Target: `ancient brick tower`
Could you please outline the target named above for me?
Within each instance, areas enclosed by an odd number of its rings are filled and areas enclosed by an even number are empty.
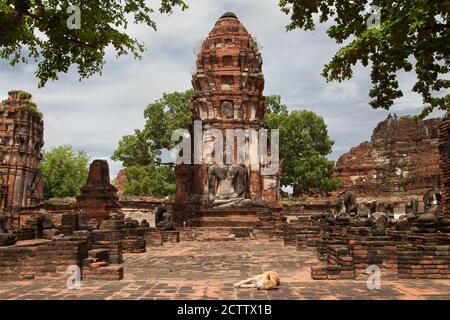
[[[177,182],[176,203],[175,208],[179,207],[178,221],[189,225],[212,226],[233,225],[237,226],[258,224],[260,220],[256,217],[262,208],[279,207],[279,172],[269,175],[261,173],[262,166],[249,160],[251,156],[258,153],[258,143],[251,139],[249,132],[252,128],[257,132],[264,127],[265,99],[263,95],[264,81],[262,70],[262,60],[257,43],[233,13],[226,13],[217,22],[203,43],[196,61],[197,68],[192,80],[194,91],[190,106],[194,121],[201,122],[201,131],[191,128],[191,138],[202,133],[201,145],[202,149],[201,156],[205,157],[205,150],[214,145],[215,139],[207,134],[213,130],[222,132],[224,143],[227,139],[227,129],[235,129],[236,136],[232,138],[234,164],[225,163],[220,165],[200,163],[194,161],[192,165],[181,164],[176,167]],[[193,153],[195,153],[196,142],[193,142]],[[240,160],[241,155],[245,155],[245,161]],[[239,136],[237,130],[244,135]]]
[[[9,98],[1,102],[0,109],[0,210],[6,210],[17,209],[38,206],[43,200],[43,183],[38,165],[42,157],[41,150],[44,143],[43,138],[43,125],[42,114],[38,111],[36,106],[31,100],[31,95],[23,91],[15,91],[8,92]]]

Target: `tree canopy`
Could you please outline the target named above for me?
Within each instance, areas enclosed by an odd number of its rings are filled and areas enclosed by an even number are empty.
[[[146,107],[144,111],[144,116],[146,122],[143,130],[136,129],[133,135],[126,135],[119,141],[119,145],[111,158],[116,161],[122,161],[125,167],[138,166],[145,166],[154,163],[161,163],[161,151],[164,149],[172,149],[175,143],[171,141],[171,136],[174,130],[181,128],[187,128],[191,121],[191,113],[189,107],[189,100],[193,93],[192,89],[182,92],[164,93],[162,98],[157,100]]]
[[[327,157],[332,150],[334,142],[328,135],[328,130],[323,118],[311,111],[304,110],[288,111],[287,105],[281,104],[281,96],[270,96],[266,98],[267,104],[267,111],[265,117],[265,121],[270,129],[279,129],[279,144],[280,148],[279,152],[283,175],[281,181],[282,186],[292,186],[294,190],[294,195],[312,195],[320,193],[326,193],[335,190],[339,185],[339,180],[333,177],[334,161],[328,160]]]
[[[134,166],[125,168],[125,176],[128,178],[124,185],[124,194],[134,196],[146,196],[150,195],[155,196],[165,196],[175,194],[176,188],[176,179],[174,171],[172,167],[163,165],[150,164],[143,166]]]
[[[76,65],[80,79],[102,72],[106,50],[109,47],[113,49],[117,57],[127,54],[131,54],[139,60],[144,49],[144,44],[131,37],[127,30],[130,20],[137,24],[144,24],[156,31],[156,25],[150,16],[155,10],[143,0],[130,0],[126,1],[110,0],[93,0],[87,1],[73,0],[0,0],[0,59],[5,59],[13,66],[20,62],[26,63],[33,58],[37,63],[36,75],[39,80],[39,86],[44,86],[48,80],[54,80],[58,78],[58,73],[68,71],[71,65]],[[170,14],[175,6],[179,6],[183,10],[188,7],[183,0],[161,0],[159,12]],[[73,6],[78,6],[80,27],[74,28],[69,28],[73,15],[77,14]]]
[[[421,94],[424,106],[420,117],[425,117],[435,109],[450,110],[450,95],[447,90],[450,85],[448,76],[450,64],[450,42],[448,1],[438,0],[405,0],[401,1],[379,0],[280,0],[280,9],[290,17],[291,21],[286,29],[291,30],[298,28],[305,30],[313,30],[317,20],[320,24],[333,19],[332,25],[327,30],[328,35],[339,44],[349,43],[342,46],[329,63],[325,65],[322,74],[328,81],[341,81],[353,77],[353,67],[359,62],[364,66],[371,65],[371,79],[373,86],[369,94],[372,99],[369,104],[374,108],[389,109],[397,98],[404,94],[399,87],[398,78],[399,71],[411,72],[414,68],[417,80],[411,91]],[[380,25],[369,28],[367,22],[379,13]],[[368,10],[373,4],[381,10]]]
[[[40,164],[40,167],[44,182],[44,195],[46,199],[66,197],[73,197],[80,194],[80,189],[86,182],[88,174],[89,157],[87,155],[84,151],[75,152],[70,145],[56,146],[49,151],[43,151],[43,159]]]
[[[118,147],[111,158],[117,161],[122,161],[125,168],[125,173],[127,180],[124,186],[124,194],[128,195],[141,196],[145,195],[162,196],[170,195],[175,193],[175,176],[173,168],[169,165],[161,163],[162,150],[171,150],[174,146],[176,142],[171,141],[171,136],[174,130],[188,127],[191,121],[191,113],[189,107],[189,100],[193,93],[192,89],[182,92],[164,93],[162,98],[148,105],[144,111],[144,116],[146,120],[145,126],[142,130],[136,129],[133,135],[124,136],[119,143]]]

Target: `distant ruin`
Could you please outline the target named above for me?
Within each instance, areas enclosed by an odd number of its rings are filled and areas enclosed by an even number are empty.
[[[353,190],[360,196],[391,196],[422,195],[427,189],[439,187],[439,165],[438,136],[439,118],[420,121],[416,121],[409,117],[401,117],[397,119],[387,119],[379,123],[374,130],[370,142],[364,142],[341,156],[336,163],[335,174],[343,183],[342,190]]]

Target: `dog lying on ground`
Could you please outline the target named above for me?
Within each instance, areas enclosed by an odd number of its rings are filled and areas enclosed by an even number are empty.
[[[270,272],[265,272],[254,277],[235,283],[232,287],[241,288],[256,288],[259,290],[271,290],[276,288],[280,283],[280,278],[277,272],[269,271]]]

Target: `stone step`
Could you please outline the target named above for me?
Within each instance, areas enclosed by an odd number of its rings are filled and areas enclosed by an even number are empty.
[[[89,250],[88,253],[89,257],[96,259],[96,261],[102,261],[106,262],[109,261],[109,250],[105,249],[91,249],[93,250]]]
[[[199,212],[196,212],[195,215],[199,216],[208,217],[212,216],[214,217],[218,217],[239,216],[258,216],[259,211],[261,210],[250,209],[246,210],[240,209],[231,209],[233,210],[227,209],[220,210],[214,209],[206,209]]]
[[[201,220],[199,221],[198,221],[200,226],[203,227],[257,227],[259,222],[260,221],[238,221],[218,220]]]

